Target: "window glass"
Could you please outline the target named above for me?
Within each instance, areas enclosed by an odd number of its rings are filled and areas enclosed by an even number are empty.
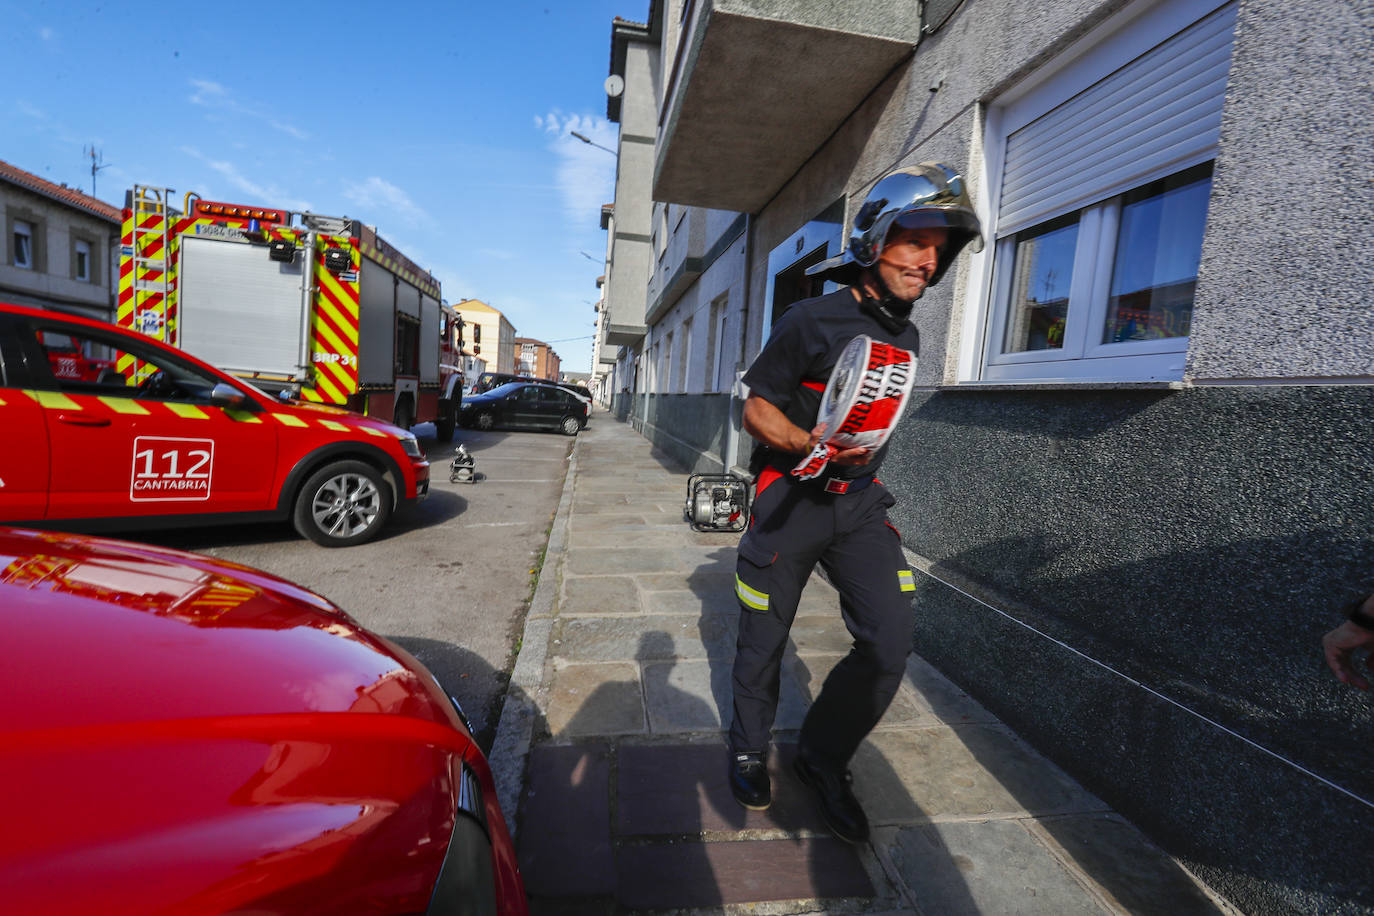
[[[211,391],[219,380],[153,350],[129,345],[125,340],[67,326],[50,326],[38,330],[36,336],[57,388],[64,391],[155,400],[208,401]]]
[[[1211,182],[1211,162],[1133,191],[1123,198],[1106,319],[1101,342],[1108,343],[1187,336],[1189,332]]]
[[[75,261],[75,279],[82,281],[90,281],[90,244],[82,240],[77,240],[74,247]]]
[[[519,396],[522,401],[533,402],[540,400],[540,389],[535,386],[525,386],[520,389]]]
[[[1015,235],[1011,286],[1007,310],[1008,318],[1003,352],[1012,353],[1062,348],[1069,311],[1069,294],[1078,236],[1078,214],[1071,214]]]
[[[14,266],[29,269],[33,268],[33,244],[32,239],[33,229],[32,224],[21,220],[14,220],[13,227]]]

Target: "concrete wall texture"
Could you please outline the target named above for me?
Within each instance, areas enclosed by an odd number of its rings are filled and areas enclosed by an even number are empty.
[[[917,391],[881,474],[899,501],[891,517],[921,570],[913,647],[1247,913],[1374,913],[1366,852],[1374,846],[1374,774],[1368,766],[1374,706],[1326,672],[1318,643],[1342,602],[1374,587],[1374,322],[1368,291],[1374,283],[1374,188],[1367,179],[1373,129],[1369,97],[1374,5],[1313,0],[1240,0],[1184,379],[1153,388],[1027,384],[1013,389],[960,385],[960,342],[985,330],[966,321],[974,269],[966,257],[917,304],[913,317],[923,337]],[[959,164],[980,198],[1001,175],[984,143],[989,109],[1095,41],[1102,28],[1174,0],[967,0],[944,26],[877,85],[752,218],[742,259],[747,363],[763,344],[770,252],[839,197],[846,199],[846,222],[875,180],[895,166],[935,159]],[[724,447],[739,416],[724,397],[674,394],[619,404],[653,441],[694,467]],[[721,0],[714,9],[804,24],[844,4]],[[673,309],[653,337],[683,320]]]

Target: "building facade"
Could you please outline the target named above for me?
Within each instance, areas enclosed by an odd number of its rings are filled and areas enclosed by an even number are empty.
[[[65,185],[57,185],[0,160],[0,223],[6,236],[0,267],[0,300],[67,311],[107,321],[112,320],[118,263],[120,212],[117,208]]]
[[[463,319],[465,331],[465,354],[485,362],[485,368],[477,371],[492,371],[506,373],[516,373],[517,353],[515,343],[515,328],[499,310],[477,299],[466,299],[455,303],[453,307]],[[465,379],[470,383],[475,376],[470,378],[465,374]]]
[[[922,339],[916,389],[882,474],[899,503],[891,514],[920,578],[914,648],[1245,912],[1363,912],[1374,907],[1374,887],[1343,851],[1370,847],[1374,773],[1364,763],[1374,719],[1369,703],[1326,672],[1318,645],[1339,604],[1374,584],[1374,311],[1369,308],[1372,189],[1368,6],[1300,0],[934,0],[918,5],[742,0],[652,0],[646,32],[659,40],[652,178],[649,245],[661,212],[670,238],[679,211],[744,215],[740,245],[742,367],[756,355],[781,309],[818,291],[804,268],[841,250],[854,212],[878,179],[896,166],[941,160],[963,172],[985,228],[986,247],[962,257],[912,312]],[[738,397],[722,410],[691,382],[706,345],[699,308],[668,302],[674,268],[645,267],[645,333],[634,357],[639,401],[622,413],[695,466],[741,467],[751,444],[738,430]],[[719,370],[731,344],[718,330],[712,359]]]
[[[513,343],[517,358],[515,371],[519,374],[540,378],[558,380],[561,370],[561,360],[556,351],[545,342],[531,338],[515,337]]]

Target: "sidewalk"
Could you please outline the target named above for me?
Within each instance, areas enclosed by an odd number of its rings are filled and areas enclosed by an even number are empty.
[[[643,912],[1018,914],[1231,913],[1120,817],[1028,746],[926,663],[913,655],[897,699],[852,763],[856,790],[873,824],[871,843],[854,848],[829,836],[789,766],[807,703],[850,644],[833,589],[815,576],[804,594],[787,652],[773,758],[774,803],[767,812],[745,811],[728,791],[722,719],[730,721],[730,673],[738,611],[733,589],[736,534],[692,532],[682,514],[688,474],[654,452],[646,439],[602,409],[577,442],[491,756],[503,807],[512,824],[534,913],[592,914]]]

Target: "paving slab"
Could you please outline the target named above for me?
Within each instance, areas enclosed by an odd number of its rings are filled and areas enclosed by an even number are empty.
[[[654,734],[717,732],[726,727],[731,719],[731,673],[729,663],[721,660],[682,660],[648,663],[643,666],[643,679],[650,730]]]
[[[537,895],[567,895],[582,896],[613,893],[616,880],[610,830],[610,765],[612,757],[609,745],[602,743],[571,747],[542,744],[531,751],[527,784],[521,808],[525,823],[537,824],[539,828],[519,832],[518,853],[521,870],[529,893]]]
[[[556,664],[548,692],[549,697],[546,718],[550,734],[562,737],[597,735],[605,736],[643,733],[646,729],[638,665],[632,662],[619,662],[560,666]]]
[[[1018,821],[1011,820],[964,823],[945,823],[899,829],[890,854],[901,876],[914,895],[922,912],[949,916],[1095,916],[1109,912],[1058,860],[1048,849],[1034,839]]]
[[[618,882],[617,896],[622,905],[633,908],[653,909],[753,903],[779,900],[874,897],[874,888],[854,848],[832,838],[819,839],[657,844],[620,848],[617,858]]]
[[[649,619],[638,617],[581,617],[562,619],[555,628],[553,653],[571,661],[611,661],[623,659],[641,660],[733,656],[737,623],[732,618],[683,616],[662,616]]]
[[[1139,830],[1116,814],[1092,814],[1041,819],[1027,826],[1041,841],[1079,869],[1111,903],[1134,916],[1209,916],[1225,912],[1184,869],[1141,834]]]
[[[562,597],[559,610],[560,616],[587,615],[591,616],[634,615],[642,613],[640,593],[632,577],[626,576],[606,576],[580,577],[566,576],[563,581]]]
[[[1016,817],[1105,810],[1103,804],[1057,768],[1028,748],[1003,726],[971,725],[873,731],[854,758],[855,791],[876,823],[908,823],[932,819]]]
[[[798,835],[813,833],[825,835],[824,824],[817,813],[808,790],[791,773],[795,744],[776,745],[768,763],[774,791],[773,804],[765,811],[746,810],[735,801],[728,785],[728,750],[723,742],[707,744],[673,745],[621,745],[617,757],[617,817],[614,829],[620,837],[649,837],[708,833],[753,834],[763,831],[783,831]]]

